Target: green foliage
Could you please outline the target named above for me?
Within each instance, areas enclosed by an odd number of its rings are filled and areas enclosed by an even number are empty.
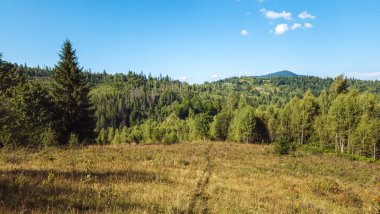
[[[0,135],[4,140],[0,144],[12,147],[26,145],[36,145],[40,144],[39,140],[40,133],[47,128],[55,125],[52,112],[52,103],[49,98],[47,90],[37,83],[33,82],[27,82],[27,83],[9,88],[6,94],[0,95],[0,103],[2,103],[0,110]]]
[[[46,147],[51,146],[55,146],[59,144],[57,136],[55,132],[52,128],[48,127],[50,128],[48,128],[41,132],[40,137],[40,141],[42,145]]]
[[[209,130],[209,125],[211,118],[207,115],[203,113],[196,116],[194,120],[194,136],[196,136],[196,139],[204,139],[208,138]]]
[[[86,83],[85,79],[82,73],[82,69],[79,68],[78,61],[76,55],[76,50],[73,49],[70,41],[66,40],[63,45],[60,54],[60,60],[54,70],[53,79],[54,77],[53,92],[57,107],[58,119],[62,126],[62,128],[59,133],[61,140],[67,139],[71,133],[75,133],[81,141],[85,139],[92,139],[93,137],[94,123],[93,112],[91,108],[91,104],[88,96],[90,89]]]
[[[76,147],[80,145],[80,141],[78,135],[74,133],[72,133],[69,136],[67,145],[68,144],[69,146],[70,147]]]
[[[222,140],[222,141],[226,140],[228,136],[228,132],[229,126],[232,116],[230,112],[228,111],[222,111],[214,117],[213,121],[210,126],[210,135],[212,139],[217,140]]]
[[[256,124],[256,119],[255,115],[254,110],[251,106],[246,106],[241,109],[239,109],[234,112],[234,116],[231,122],[230,128],[229,131],[229,136],[228,138],[233,141],[239,142],[250,143],[254,143],[257,136],[256,129],[255,130]]]
[[[112,144],[121,144],[121,138],[119,129],[116,129],[114,135],[114,136],[111,142],[109,143]]]
[[[335,99],[339,94],[343,94],[347,92],[348,90],[348,84],[347,79],[342,75],[340,75],[336,77],[330,89],[330,93],[332,97],[332,99]]]
[[[166,133],[163,138],[162,142],[164,143],[162,144],[167,144],[167,145],[171,144],[178,143],[178,138],[176,133],[172,132],[170,133]]]
[[[54,69],[46,68],[31,68],[25,65],[19,65],[6,62],[0,58],[0,146],[10,147],[48,145],[59,143],[96,141],[99,145],[113,144],[140,143],[152,144],[159,143],[168,144],[193,140],[227,140],[248,143],[263,143],[274,142],[279,153],[286,154],[293,151],[295,143],[306,145],[312,143],[321,150],[330,149],[349,155],[378,159],[380,154],[380,141],[378,133],[380,132],[380,106],[379,102],[380,86],[379,81],[360,81],[339,76],[334,79],[305,76],[293,77],[235,77],[208,83],[191,85],[165,77],[154,77],[135,73],[131,71],[125,74],[94,73],[80,69],[76,53],[70,42],[66,40],[60,53],[60,60]],[[95,138],[94,131],[99,136]]]
[[[274,150],[277,154],[284,155],[291,154],[289,153],[295,152],[296,148],[295,144],[287,138],[285,137],[279,137],[279,139],[275,141],[274,146]]]

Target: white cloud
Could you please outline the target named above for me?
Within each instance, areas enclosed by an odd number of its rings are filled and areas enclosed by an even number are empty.
[[[243,72],[243,71],[239,72],[238,71],[239,76],[247,76],[248,74],[248,72],[246,71]]]
[[[286,20],[292,20],[292,13],[290,12],[284,11],[277,13],[279,12],[269,11],[264,8],[262,8],[261,10],[260,8],[260,12],[265,15],[266,18],[271,19],[275,19],[282,18]]]
[[[362,72],[364,73],[358,72],[351,72],[346,74],[347,77],[352,77],[356,79],[369,80],[380,80],[380,72]]]
[[[297,16],[301,19],[314,19],[317,17],[310,14],[306,11],[304,11]]]
[[[250,33],[245,29],[244,28],[241,32],[241,35],[244,36],[248,36]]]
[[[304,27],[307,28],[313,28],[314,26],[310,23],[305,23]]]
[[[288,25],[286,24],[278,24],[275,28],[274,30],[276,35],[281,35],[288,31],[289,29]]]
[[[214,74],[210,77],[213,79],[218,79],[219,77],[219,75],[218,74]]]
[[[294,23],[291,27],[291,30],[295,30],[303,27],[302,26],[302,25],[298,23]]]
[[[181,81],[187,81],[189,79],[185,76],[181,77],[178,77],[178,80]]]

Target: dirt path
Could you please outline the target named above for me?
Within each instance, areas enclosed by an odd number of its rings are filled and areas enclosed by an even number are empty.
[[[214,144],[212,142],[207,148],[205,151],[206,160],[207,164],[202,176],[199,180],[196,187],[195,192],[190,201],[190,202],[187,213],[208,213],[207,204],[209,197],[205,192],[206,187],[207,188],[211,174],[212,170],[211,156],[210,153]]]

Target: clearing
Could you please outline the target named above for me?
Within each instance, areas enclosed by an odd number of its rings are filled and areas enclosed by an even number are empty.
[[[210,142],[193,142],[167,146],[161,145],[90,146],[76,149],[65,149],[49,148],[32,152],[28,150],[2,151],[0,158],[0,213],[38,213],[42,212],[55,213],[87,212],[138,213],[317,213],[378,213],[380,200],[380,164],[346,160],[333,154],[314,154],[304,151],[299,151],[293,156],[279,156],[272,153],[272,146],[245,144]]]

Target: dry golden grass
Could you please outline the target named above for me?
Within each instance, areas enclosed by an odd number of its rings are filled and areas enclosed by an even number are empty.
[[[25,150],[3,151],[0,160],[0,213],[83,213],[200,213],[379,213],[380,164],[346,160],[331,154],[315,155],[305,152],[299,152],[293,156],[279,156],[272,153],[272,147],[268,146],[228,143],[196,142],[168,146],[160,145],[150,145],[92,146],[76,149],[59,149],[51,148],[35,152]]]

